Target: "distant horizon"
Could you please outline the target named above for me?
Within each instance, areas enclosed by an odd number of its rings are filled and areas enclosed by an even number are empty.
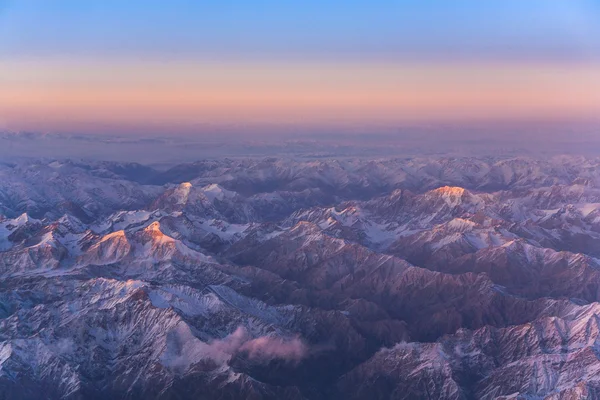
[[[463,120],[450,119],[408,120],[395,122],[347,123],[338,122],[316,123],[305,122],[304,124],[280,122],[229,123],[170,123],[160,124],[150,123],[145,125],[140,123],[124,124],[112,124],[104,122],[90,122],[82,123],[80,128],[62,129],[13,129],[0,123],[0,134],[25,134],[71,136],[90,135],[98,137],[178,138],[209,139],[213,137],[220,139],[227,138],[283,140],[296,137],[302,139],[313,136],[321,138],[325,135],[330,136],[347,136],[351,137],[365,135],[393,137],[409,133],[428,134],[439,132],[449,135],[462,131],[468,135],[478,133],[485,134],[500,133],[507,135],[516,130],[521,134],[530,135],[544,134],[549,136],[600,131],[600,118],[580,118],[568,119],[558,117],[542,119],[524,119],[486,118]]]
[[[272,132],[262,130],[250,131],[212,128],[203,133],[119,133],[53,133],[0,131],[0,159],[6,161],[24,158],[69,159],[87,159],[99,161],[130,161],[150,165],[172,165],[183,162],[192,162],[203,159],[280,157],[309,159],[422,157],[441,156],[455,157],[474,156],[499,156],[506,157],[523,156],[544,157],[565,154],[597,157],[600,146],[599,123],[565,123],[511,124],[503,122],[462,125],[444,124],[440,125],[430,124],[399,125],[376,130],[366,128],[347,130],[316,128],[309,130],[294,126],[279,128]]]

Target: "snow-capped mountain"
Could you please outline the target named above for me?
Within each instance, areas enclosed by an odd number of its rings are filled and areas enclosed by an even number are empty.
[[[402,399],[425,398],[464,399],[575,399],[600,398],[598,341],[600,304],[600,160],[577,157],[557,157],[546,160],[478,158],[342,159],[338,160],[228,159],[182,164],[165,171],[135,164],[54,160],[42,160],[0,164],[0,399],[237,399]]]

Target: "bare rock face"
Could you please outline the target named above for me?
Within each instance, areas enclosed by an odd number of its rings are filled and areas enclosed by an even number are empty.
[[[550,160],[473,158],[290,161],[277,159],[205,161],[179,165],[164,173],[133,164],[44,161],[0,165],[0,399],[420,399],[600,399],[600,360],[598,354],[600,316],[600,165],[597,160],[564,157]]]

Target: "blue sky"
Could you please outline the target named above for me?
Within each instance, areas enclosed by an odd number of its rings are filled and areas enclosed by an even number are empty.
[[[166,1],[28,0],[0,1],[0,55],[15,57],[48,56],[124,57],[269,58],[301,57],[312,58],[363,57],[389,59],[399,58],[446,59],[528,59],[584,60],[600,57],[600,1],[583,0],[395,1],[274,1],[270,0],[244,1]]]

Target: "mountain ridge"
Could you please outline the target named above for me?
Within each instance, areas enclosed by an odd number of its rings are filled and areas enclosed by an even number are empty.
[[[562,157],[545,160],[525,158],[425,158],[374,160],[213,160],[181,165],[163,172],[131,164],[103,162],[31,161],[0,165],[0,390],[6,398],[37,399],[42,390],[50,399],[117,398],[258,398],[287,399],[436,398],[459,399],[522,398],[580,399],[600,397],[600,358],[597,351],[600,304],[600,160],[578,157]]]

